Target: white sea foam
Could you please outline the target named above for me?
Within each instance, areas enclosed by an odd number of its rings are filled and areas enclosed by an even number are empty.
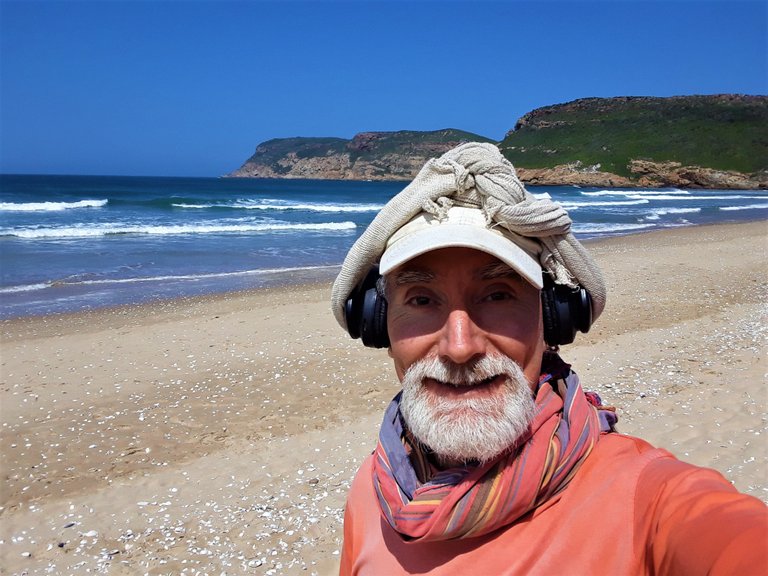
[[[324,265],[322,266],[288,267],[282,268],[261,269],[227,272],[216,272],[204,274],[163,275],[147,277],[119,278],[109,278],[82,280],[75,280],[67,279],[35,284],[1,287],[0,294],[4,294],[36,291],[42,289],[69,286],[119,285],[176,281],[194,281],[223,278],[241,277],[321,270],[338,268],[338,265]]]
[[[576,224],[574,227],[574,231],[578,234],[599,234],[620,233],[635,230],[650,229],[658,226],[654,224],[644,224],[640,223],[634,224],[608,223],[585,223],[580,225]]]
[[[699,213],[702,208],[697,207],[695,208],[659,208],[650,210],[650,213],[643,218],[646,220],[659,220],[662,216],[684,214]]]
[[[319,203],[284,203],[266,200],[261,202],[256,203],[247,201],[233,204],[235,207],[248,209],[269,210],[296,210],[322,212],[377,212],[383,208],[384,204],[341,204]]]
[[[12,293],[27,292],[40,290],[49,287],[49,283],[37,283],[35,284],[23,285],[0,287],[0,294],[5,293],[7,294]]]
[[[737,206],[731,206],[721,207],[718,209],[725,211],[739,211],[744,210],[763,209],[768,208],[768,204],[751,204],[753,205]]]
[[[566,210],[574,210],[585,207],[602,207],[623,206],[645,204],[649,203],[649,200],[643,199],[635,199],[633,200],[601,201],[588,201],[582,202],[578,201],[572,202],[559,202]]]
[[[109,200],[84,200],[73,202],[40,202],[26,203],[0,202],[0,211],[48,212],[53,211],[61,211],[70,209],[91,208],[99,208],[107,205]]]
[[[617,190],[606,189],[608,190],[592,191],[583,191],[579,194],[586,196],[625,196],[651,194],[652,195],[663,193],[669,195],[689,195],[690,191],[676,189],[668,190],[649,190],[629,189]]]
[[[708,200],[761,199],[765,199],[765,196],[739,195],[690,195],[680,196],[666,193],[662,194],[643,193],[641,194],[629,194],[628,197],[633,198],[642,198],[651,201],[660,200],[691,201]]]
[[[219,208],[274,211],[305,211],[339,213],[350,213],[377,212],[383,208],[384,204],[343,204],[321,203],[296,203],[277,200],[264,199],[259,201],[249,200],[240,200],[232,202],[218,203],[194,204],[183,203],[171,204],[175,207],[189,209],[215,209]]]
[[[325,266],[289,267],[283,268],[257,269],[228,272],[217,272],[204,274],[184,275],[168,275],[148,277],[142,277],[115,279],[104,279],[86,280],[74,282],[63,282],[67,284],[89,285],[112,284],[130,284],[135,283],[158,282],[193,280],[202,280],[206,279],[239,277],[261,275],[278,274],[282,273],[329,269],[338,268],[338,265],[329,265]]]
[[[9,229],[0,230],[0,236],[10,236],[28,239],[82,238],[115,235],[184,235],[261,232],[288,231],[335,231],[356,229],[355,223],[348,221],[336,223],[269,223],[192,225],[142,226],[135,227],[124,225],[105,224],[101,225],[88,225],[80,224],[69,227],[49,228]]]

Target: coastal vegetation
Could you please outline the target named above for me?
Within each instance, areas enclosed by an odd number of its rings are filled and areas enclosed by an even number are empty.
[[[768,97],[757,96],[720,95],[660,98],[642,97],[607,98],[589,98],[537,109],[523,116],[499,144],[504,155],[516,165],[529,168],[544,168],[579,162],[585,166],[599,165],[602,170],[631,178],[630,164],[633,159],[660,162],[674,161],[686,165],[750,173],[768,169]]]
[[[412,178],[428,159],[439,155],[463,142],[472,141],[495,142],[481,135],[454,129],[430,131],[362,132],[351,139],[299,137],[269,140],[257,146],[255,153],[238,170],[228,175],[235,177],[299,178],[366,180],[406,180]]]
[[[255,153],[238,169],[227,176],[248,177],[387,180],[412,179],[425,161],[463,142],[481,141],[494,143],[515,166],[524,181],[537,184],[611,185],[618,186],[670,186],[717,188],[768,188],[768,96],[726,94],[705,96],[586,98],[536,109],[522,116],[500,143],[481,135],[454,129],[427,131],[362,132],[350,140],[341,138],[287,138],[270,140],[257,146]]]

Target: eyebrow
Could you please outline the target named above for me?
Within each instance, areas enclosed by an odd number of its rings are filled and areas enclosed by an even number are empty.
[[[482,267],[476,272],[475,276],[483,280],[490,280],[498,278],[506,278],[517,279],[521,278],[519,274],[508,265],[502,262],[495,262]],[[417,283],[427,283],[435,280],[435,274],[427,270],[412,269],[399,272],[393,278],[395,285],[399,286]]]
[[[423,270],[405,270],[397,273],[394,277],[394,283],[399,286],[414,283],[432,282],[435,278],[434,273]]]
[[[478,275],[481,279],[486,280],[501,278],[521,279],[521,275],[508,265],[502,262],[496,262],[483,267],[478,271]]]

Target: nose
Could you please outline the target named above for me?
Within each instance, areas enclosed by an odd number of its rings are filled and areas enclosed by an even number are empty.
[[[483,332],[465,310],[457,309],[450,312],[442,329],[438,346],[438,352],[440,356],[457,364],[463,364],[475,357],[486,353],[487,341]]]

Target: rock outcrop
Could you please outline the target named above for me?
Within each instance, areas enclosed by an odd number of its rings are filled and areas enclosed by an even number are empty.
[[[433,131],[361,132],[350,140],[338,138],[287,138],[270,140],[259,145],[253,155],[238,169],[227,175],[233,177],[289,178],[359,180],[411,180],[428,159],[439,156],[462,142],[473,141],[493,142],[515,166],[523,182],[535,185],[568,185],[609,187],[662,187],[736,189],[768,189],[768,97],[732,94],[705,96],[586,98],[536,109],[522,116],[501,142],[455,129]]]
[[[528,168],[520,167],[516,169],[519,177],[524,183],[532,185],[568,185],[594,187],[632,187],[638,185],[627,178],[610,173],[601,171],[595,166],[584,168],[578,163],[559,165],[552,168]]]
[[[301,138],[272,140],[259,145],[254,154],[242,167],[227,175],[233,177],[291,178],[356,180],[411,180],[428,160],[439,155],[464,142],[473,141],[493,142],[479,135],[452,129],[430,132],[401,131],[397,132],[365,132],[357,134],[352,140]]]
[[[578,165],[570,164],[556,166],[552,168],[517,168],[518,175],[524,183],[532,185],[570,185],[590,187],[616,187],[629,188],[636,187],[651,188],[670,187],[694,189],[753,190],[768,188],[768,172],[764,171],[753,174],[744,174],[733,171],[724,171],[694,166],[685,166],[678,162],[653,162],[645,160],[633,160],[629,167],[631,172],[637,178],[630,178],[598,170],[593,167],[583,168]]]
[[[654,162],[643,160],[632,160],[629,166],[631,173],[638,176],[636,185],[650,187],[669,186],[683,188],[743,189],[757,189],[768,188],[768,172],[762,171],[752,174],[744,174],[733,171],[727,171],[695,166],[685,166],[678,162]]]

